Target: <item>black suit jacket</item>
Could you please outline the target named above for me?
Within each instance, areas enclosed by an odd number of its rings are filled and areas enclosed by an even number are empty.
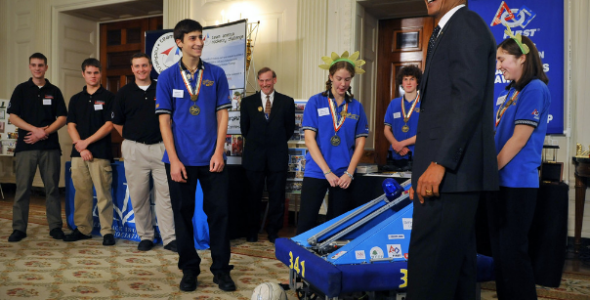
[[[294,133],[295,123],[295,107],[293,98],[286,96],[275,91],[274,98],[269,119],[267,120],[264,113],[260,92],[243,99],[241,103],[241,115],[240,124],[242,134],[245,138],[243,153],[242,165],[246,170],[255,171],[261,171],[265,170],[274,171],[287,171],[289,162],[288,147],[287,142]]]
[[[417,187],[417,181],[432,161],[446,167],[446,174],[439,188],[441,192],[465,192],[497,190],[498,186],[497,162],[494,138],[493,96],[496,47],[494,37],[480,16],[464,7],[456,12],[439,34],[431,54],[427,59],[425,71],[420,86],[422,100],[415,147],[412,181],[413,186]]]

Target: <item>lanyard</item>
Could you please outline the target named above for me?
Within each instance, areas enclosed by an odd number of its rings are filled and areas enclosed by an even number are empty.
[[[517,91],[513,94],[512,98],[508,101],[505,100],[501,107],[497,112],[496,117],[495,127],[497,128],[504,114],[510,105],[514,103],[516,98],[520,92],[518,91]],[[510,93],[510,90],[506,98],[507,100]]]
[[[409,120],[416,106],[419,101],[420,97],[419,90],[417,96],[408,113],[406,115],[405,108],[405,100],[404,102],[405,96],[402,99],[402,106],[401,104],[402,113],[404,117],[404,121],[406,124]]]
[[[347,114],[348,106],[348,102],[345,100],[345,105],[344,109],[341,113],[341,118],[338,118],[338,116],[335,105],[335,100],[330,99],[328,95],[328,98],[329,103],[334,129],[336,134],[339,131],[343,124],[346,118]]]
[[[178,64],[180,71],[182,77],[186,87],[191,97],[190,97],[192,101],[196,102],[200,93],[201,86],[203,77],[203,70],[201,69],[198,70],[198,77],[197,84],[194,89],[190,83],[190,79],[188,77],[190,73],[188,70],[183,70],[181,64],[181,60],[179,60]]]

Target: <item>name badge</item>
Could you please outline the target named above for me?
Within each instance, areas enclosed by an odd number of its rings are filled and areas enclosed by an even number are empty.
[[[399,112],[395,112],[393,115],[394,119],[401,118],[401,113]]]
[[[43,105],[51,105],[52,103],[51,99],[43,99]]]
[[[330,114],[329,109],[328,107],[324,107],[326,108],[321,108],[317,110],[318,112],[318,116],[326,116]]]
[[[505,96],[502,96],[497,99],[496,106],[503,104],[505,102],[507,95],[503,95]]]
[[[173,89],[173,97],[178,98],[183,98],[184,96],[184,90],[181,90]]]
[[[94,104],[94,107],[95,111],[103,110],[103,105],[101,104]]]

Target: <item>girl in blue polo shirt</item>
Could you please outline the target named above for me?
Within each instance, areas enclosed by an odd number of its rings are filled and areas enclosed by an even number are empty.
[[[327,190],[329,190],[328,219],[341,215],[351,209],[350,187],[354,178],[356,167],[364,151],[365,140],[368,135],[368,126],[366,116],[362,104],[355,99],[351,92],[350,83],[356,73],[365,73],[360,67],[365,62],[358,59],[359,55],[358,51],[351,55],[346,50],[340,58],[335,52],[331,57],[322,57],[326,64],[319,66],[329,71],[329,78],[326,84],[326,91],[311,97],[306,105],[303,117],[302,127],[305,131],[305,140],[308,151],[301,195],[301,204],[297,231],[298,235],[316,226],[316,218]]]
[[[414,149],[420,108],[420,97],[417,89],[423,72],[416,65],[409,65],[401,69],[396,77],[396,83],[403,87],[405,94],[401,97],[391,100],[386,112],[384,120],[384,135],[389,142],[393,166],[401,170],[409,170],[411,167],[408,162]],[[389,158],[387,163],[390,164]]]
[[[546,134],[550,96],[547,86],[548,79],[544,72],[539,54],[535,46],[528,37],[514,36],[509,27],[506,33],[511,37],[501,42],[497,49],[497,69],[501,70],[506,80],[512,81],[497,100],[495,106],[495,136],[500,184],[500,189],[497,199],[488,199],[488,211],[491,243],[495,266],[498,299],[537,299],[534,274],[528,251],[528,235],[533,220],[539,184],[538,169],[541,163],[543,142]]]

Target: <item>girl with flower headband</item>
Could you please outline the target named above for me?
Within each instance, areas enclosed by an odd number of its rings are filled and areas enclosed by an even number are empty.
[[[366,62],[358,59],[359,55],[358,51],[350,55],[347,50],[340,56],[333,52],[331,57],[322,57],[325,63],[319,67],[330,71],[325,91],[311,97],[306,105],[303,117],[302,128],[305,132],[305,142],[309,151],[306,156],[306,165],[302,187],[300,212],[297,230],[298,235],[316,226],[317,215],[327,190],[329,190],[328,213],[326,218],[331,219],[344,213],[353,208],[350,187],[353,181],[356,167],[364,151],[365,141],[368,134],[368,123],[362,104],[355,99],[351,92],[350,84],[356,73],[365,73],[360,67]]]
[[[541,163],[541,153],[547,128],[548,112],[551,100],[549,91],[547,87],[548,81],[537,49],[530,39],[519,34],[515,36],[509,27],[506,32],[510,37],[497,46],[497,69],[501,71],[506,79],[512,81],[500,95],[495,104],[495,137],[500,183],[500,190],[496,198],[488,199],[488,211],[490,234],[496,273],[497,294],[499,299],[517,299],[522,300],[537,299],[534,274],[529,255],[528,235],[533,220],[539,184],[538,168]]]

